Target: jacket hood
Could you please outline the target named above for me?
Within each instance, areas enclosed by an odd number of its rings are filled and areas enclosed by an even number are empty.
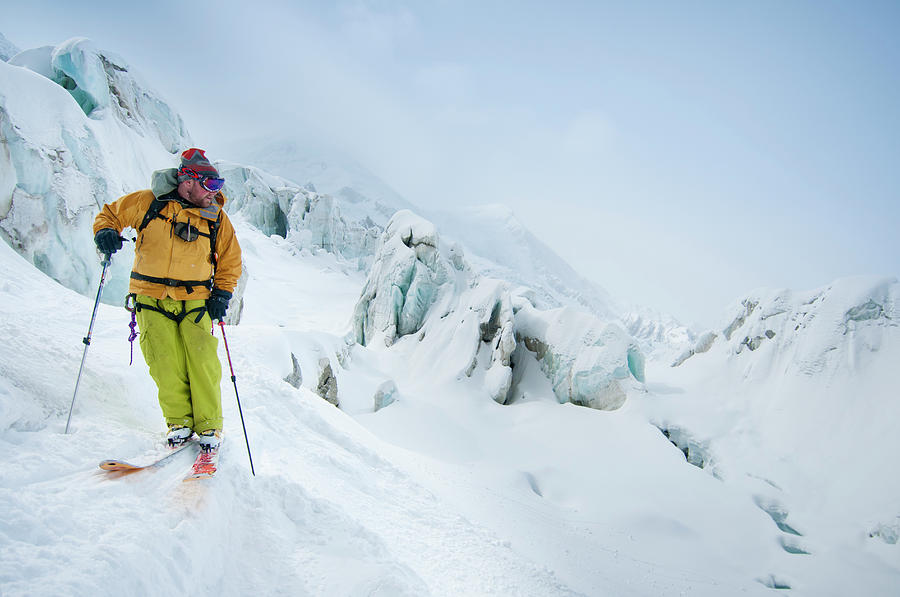
[[[151,176],[151,191],[156,198],[162,197],[176,189],[178,185],[177,176],[177,168],[168,168],[154,171]],[[222,192],[218,192],[215,197],[216,202],[220,207],[224,206],[226,199]]]
[[[157,170],[152,173],[151,180],[151,190],[154,196],[158,198],[176,189],[178,185],[177,180],[177,168],[166,168],[168,169]]]

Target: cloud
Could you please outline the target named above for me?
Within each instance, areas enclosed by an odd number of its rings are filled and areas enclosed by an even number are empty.
[[[383,55],[391,53],[409,39],[418,36],[418,20],[411,11],[402,7],[380,10],[371,2],[356,1],[337,5],[340,18],[340,36],[348,42]]]

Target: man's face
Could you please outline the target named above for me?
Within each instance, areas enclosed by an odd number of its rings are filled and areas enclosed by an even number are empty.
[[[184,192],[179,193],[185,200],[199,207],[205,208],[208,207],[215,201],[216,191],[209,191],[204,188],[197,179],[190,179],[181,183],[183,186]],[[180,187],[179,191],[183,190]]]

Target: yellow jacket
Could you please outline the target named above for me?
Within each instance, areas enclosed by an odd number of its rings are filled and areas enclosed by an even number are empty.
[[[209,298],[209,285],[233,293],[241,272],[241,250],[232,224],[222,208],[227,199],[221,192],[215,196],[216,202],[208,208],[195,207],[178,200],[174,194],[159,194],[163,197],[172,197],[160,212],[160,217],[154,218],[138,235],[135,248],[135,258],[129,288],[130,292],[156,298],[169,298],[180,300]],[[125,227],[139,228],[155,197],[154,192],[148,189],[128,194],[111,203],[105,205],[95,219],[93,227],[94,234],[105,228],[112,228],[120,233]],[[206,235],[217,216],[219,221],[215,244],[217,259],[215,269],[212,262],[210,240],[204,235],[188,243],[173,232],[174,222],[187,222]],[[135,274],[145,278],[168,280],[168,284],[135,279]],[[185,282],[197,281],[196,286],[172,285],[178,281]]]

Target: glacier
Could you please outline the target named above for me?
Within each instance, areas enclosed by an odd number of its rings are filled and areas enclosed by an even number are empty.
[[[191,581],[189,569],[217,569],[206,590],[252,592],[276,586],[298,594],[460,595],[478,589],[495,594],[766,594],[779,587],[798,595],[894,594],[900,582],[896,553],[900,522],[898,475],[888,455],[898,453],[895,367],[900,355],[896,277],[849,277],[812,290],[755,289],[728,306],[714,329],[695,332],[660,314],[623,306],[573,272],[528,234],[507,208],[491,206],[423,215],[376,184],[344,179],[333,167],[325,179],[218,160],[245,255],[245,268],[228,323],[248,429],[261,476],[250,480],[240,441],[229,442],[216,491],[171,495],[178,471],[114,482],[89,472],[106,450],[132,451],[155,441],[160,425],[152,384],[139,362],[127,368],[126,312],[103,304],[72,435],[62,431],[98,267],[89,225],[101,203],[148,184],[151,171],[177,162],[177,149],[192,143],[179,116],[121,59],[77,37],[57,46],[21,51],[0,41],[0,107],[0,236],[0,259],[7,275],[0,284],[0,365],[0,439],[10,460],[0,474],[0,500],[11,521],[0,534],[5,593],[92,594],[100,586],[135,594]],[[127,247],[117,257],[105,301],[120,305],[130,264]],[[147,560],[128,546],[149,543],[163,545],[160,560]],[[234,403],[226,401],[228,434],[241,437]],[[122,521],[114,530],[102,522],[112,513]],[[186,531],[172,540],[172,523]]]

